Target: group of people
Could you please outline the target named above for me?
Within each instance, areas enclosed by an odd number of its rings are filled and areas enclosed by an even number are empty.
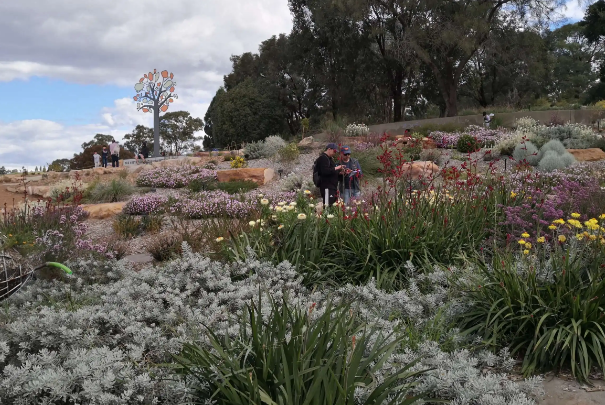
[[[112,167],[119,167],[119,159],[120,147],[118,142],[114,138],[109,146],[109,150],[107,146],[103,146],[100,156],[95,150],[93,157],[94,167],[107,167],[109,157],[111,156]]]
[[[119,167],[119,159],[120,147],[118,143],[114,138],[109,146],[110,147],[104,146],[103,147],[100,155],[97,151],[94,152],[93,157],[94,167],[108,167],[108,160],[110,155],[111,158],[112,167]],[[144,163],[146,158],[148,158],[149,153],[148,148],[146,142],[143,142],[141,147],[135,155],[135,160],[137,164],[140,158]]]
[[[352,199],[356,199],[361,196],[360,179],[362,172],[359,161],[351,157],[351,149],[347,146],[342,146],[339,151],[338,145],[334,143],[329,143],[325,150],[315,162],[313,175],[314,181],[320,190],[324,205],[331,206],[338,200],[339,194],[346,205],[350,204]],[[338,166],[333,158],[339,154]]]

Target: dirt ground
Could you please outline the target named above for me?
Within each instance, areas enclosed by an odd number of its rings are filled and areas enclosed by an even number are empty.
[[[605,392],[604,381],[594,381],[595,386],[591,387],[579,384],[575,381],[563,379],[557,377],[547,376],[544,381],[544,389],[546,394],[539,403],[539,405],[601,405],[605,404]]]
[[[8,209],[10,209],[14,206],[15,207],[19,204],[25,200],[23,195],[7,191],[6,186],[18,186],[18,184],[5,183],[0,185],[0,208],[3,209],[5,208],[5,204]],[[30,201],[36,201],[38,197],[33,197],[29,196],[28,199]]]

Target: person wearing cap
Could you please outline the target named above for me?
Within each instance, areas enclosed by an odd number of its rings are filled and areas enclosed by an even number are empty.
[[[341,162],[344,167],[344,172],[339,177],[339,190],[343,197],[345,205],[349,205],[352,198],[359,198],[361,194],[360,187],[360,183],[359,179],[362,173],[359,161],[351,157],[351,149],[347,146],[343,146],[340,151],[341,153]]]
[[[333,205],[337,200],[338,181],[339,173],[343,170],[344,166],[335,164],[333,158],[338,152],[338,146],[334,143],[329,143],[324,151],[316,161],[316,170],[319,176],[319,187],[324,204],[324,205],[329,206]]]

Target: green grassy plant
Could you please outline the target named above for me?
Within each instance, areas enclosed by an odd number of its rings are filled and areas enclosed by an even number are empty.
[[[476,177],[467,174],[472,181],[467,181],[471,186],[460,188],[451,195],[440,189],[416,193],[406,192],[404,181],[399,186],[399,191],[392,190],[380,199],[358,206],[356,214],[335,208],[318,219],[306,202],[297,202],[296,211],[278,212],[274,221],[268,214],[264,217],[267,223],[261,232],[260,227],[253,227],[240,237],[232,238],[232,259],[242,259],[248,255],[247,246],[251,247],[259,256],[277,263],[287,260],[294,264],[306,277],[308,282],[327,282],[363,284],[374,278],[379,286],[387,289],[396,288],[406,282],[405,263],[409,260],[415,263],[420,263],[427,258],[439,263],[454,263],[462,253],[475,251],[488,237],[501,219],[497,205],[507,197],[502,185],[494,184],[486,191],[486,184],[472,184]],[[297,212],[305,215],[305,219],[299,221]],[[397,198],[389,198],[393,193]]]
[[[121,215],[116,216],[112,225],[114,230],[119,236],[127,238],[133,237],[139,234],[141,226],[140,221],[134,216],[121,214]]]
[[[163,223],[163,217],[160,215],[155,215],[151,214],[142,216],[141,223],[142,227],[145,232],[153,233],[157,233],[162,229]]]
[[[387,336],[377,335],[356,319],[345,306],[335,307],[328,303],[323,314],[314,320],[310,315],[314,306],[307,311],[289,307],[285,300],[279,305],[272,301],[271,312],[265,319],[260,310],[260,304],[250,304],[245,311],[240,322],[240,330],[238,338],[219,337],[208,330],[207,334],[211,348],[201,347],[194,344],[185,344],[181,354],[175,357],[177,364],[175,368],[180,374],[190,377],[199,400],[210,398],[220,405],[269,404],[297,405],[312,404],[322,405],[385,404],[412,404],[421,402],[421,397],[412,395],[411,391],[415,384],[412,379],[424,373],[410,371],[416,362],[405,365],[393,373],[377,381],[376,375],[384,363],[402,341]],[[356,402],[357,388],[367,389],[369,394],[363,402]]]
[[[125,180],[120,178],[121,179],[114,179],[109,182],[104,183],[96,182],[92,185],[87,193],[88,200],[95,203],[102,203],[115,202],[123,200],[134,192],[134,188],[130,183]]]
[[[258,184],[253,181],[247,180],[241,181],[220,182],[217,184],[217,188],[230,194],[234,194],[246,192],[254,189],[258,188]]]
[[[473,307],[461,317],[461,325],[467,334],[479,334],[487,345],[495,350],[504,347],[510,347],[513,354],[519,354],[523,359],[522,371],[526,376],[538,371],[559,370],[569,367],[573,375],[580,381],[588,381],[593,366],[597,366],[601,373],[605,370],[605,268],[605,252],[600,242],[583,242],[577,243],[555,244],[551,253],[538,253],[533,261],[529,256],[519,258],[512,254],[494,257],[490,270],[482,266],[482,274],[470,288],[465,288]]]
[[[382,166],[378,158],[382,153],[382,149],[379,147],[375,148],[359,151],[354,152],[353,157],[358,160],[362,169],[364,176],[373,177],[379,177],[380,173],[379,171]]]

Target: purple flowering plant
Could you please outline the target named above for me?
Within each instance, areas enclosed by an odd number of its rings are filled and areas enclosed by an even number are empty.
[[[216,170],[212,170],[190,165],[175,167],[162,167],[149,170],[140,173],[137,182],[137,186],[164,188],[173,188],[171,189],[186,187],[192,180],[211,180],[216,179]]]

